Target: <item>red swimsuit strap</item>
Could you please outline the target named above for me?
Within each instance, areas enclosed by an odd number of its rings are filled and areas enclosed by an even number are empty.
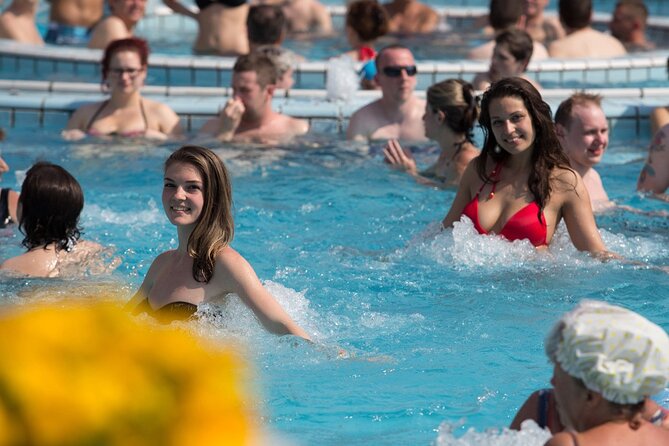
[[[490,193],[487,199],[493,199],[496,189],[496,184],[500,181],[500,177],[502,168],[502,162],[498,162],[493,169],[490,174],[488,178],[492,184],[492,188]],[[477,195],[481,193],[481,192],[488,182],[489,181],[485,181],[481,186],[479,190]]]

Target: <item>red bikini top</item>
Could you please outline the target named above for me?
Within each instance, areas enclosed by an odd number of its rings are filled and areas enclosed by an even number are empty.
[[[368,46],[364,46],[360,48],[359,47],[358,54],[359,61],[363,62],[369,60],[374,59],[376,56],[376,51],[371,47]]]
[[[541,211],[537,203],[533,201],[514,214],[506,223],[499,234],[511,241],[522,239],[528,239],[536,247],[546,245],[547,227],[543,211]],[[489,232],[482,228],[479,222],[478,215],[478,205],[480,192],[487,183],[484,182],[476,195],[465,207],[462,214],[471,219],[475,227],[480,234],[488,234]],[[501,170],[501,164],[497,164],[493,170],[490,176],[492,180],[492,188],[488,200],[493,198]],[[540,218],[536,217],[540,214]]]

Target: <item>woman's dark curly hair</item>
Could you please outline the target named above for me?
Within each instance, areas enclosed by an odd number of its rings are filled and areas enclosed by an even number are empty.
[[[502,79],[492,84],[484,94],[481,103],[481,112],[479,118],[484,134],[485,140],[481,153],[476,162],[477,173],[482,180],[487,183],[492,181],[486,170],[487,159],[491,158],[495,163],[505,163],[512,155],[500,147],[496,153],[498,143],[492,130],[490,115],[490,105],[493,100],[508,97],[513,97],[522,100],[528,112],[534,131],[534,140],[532,149],[531,162],[533,167],[528,178],[528,187],[540,209],[539,218],[552,192],[551,173],[555,167],[570,169],[569,161],[564,152],[556,135],[549,105],[542,98],[540,94],[532,84],[526,80],[516,77]]]
[[[25,236],[21,244],[29,250],[40,246],[45,248],[54,243],[56,251],[67,249],[80,238],[81,231],[78,225],[79,217],[84,205],[84,196],[80,185],[72,175],[60,166],[45,162],[37,162],[28,171],[22,186],[19,201],[21,209],[19,223],[19,228]]]

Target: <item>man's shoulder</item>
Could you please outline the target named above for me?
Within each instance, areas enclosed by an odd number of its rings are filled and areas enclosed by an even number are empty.
[[[357,109],[351,116],[351,120],[356,119],[360,119],[365,118],[369,116],[373,116],[378,113],[381,102],[381,99],[377,99]]]

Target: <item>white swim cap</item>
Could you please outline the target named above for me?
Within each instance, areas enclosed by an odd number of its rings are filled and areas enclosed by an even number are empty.
[[[598,301],[584,300],[573,310],[565,314],[551,330],[545,341],[545,349],[549,358],[571,376],[581,379],[587,388],[602,394],[606,400],[621,404],[634,404],[664,389],[669,380],[669,337],[663,329],[637,314],[626,309]]]

